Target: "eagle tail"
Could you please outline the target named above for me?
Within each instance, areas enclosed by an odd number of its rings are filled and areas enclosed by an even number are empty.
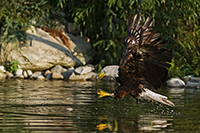
[[[154,92],[146,88],[143,88],[144,92],[143,90],[142,93],[141,92],[138,99],[140,99],[153,100],[167,105],[172,107],[176,105],[175,104],[169,100],[168,101],[168,97],[162,95]]]

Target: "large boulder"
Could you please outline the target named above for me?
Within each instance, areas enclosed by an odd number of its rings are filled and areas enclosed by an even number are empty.
[[[66,35],[70,44],[70,48],[72,51],[71,53],[68,47],[63,44],[61,40],[59,41],[60,38],[55,38],[48,33],[39,28],[37,28],[31,27],[27,32],[28,36],[27,37],[27,46],[24,46],[18,49],[14,49],[10,51],[9,55],[5,58],[1,58],[1,62],[10,61],[13,59],[18,61],[19,63],[18,67],[24,70],[28,70],[29,69],[35,71],[40,71],[48,69],[56,65],[60,65],[69,68],[76,66],[81,66],[86,64],[92,61],[95,53],[93,49],[92,50],[92,45],[79,36],[78,37],[71,35]]]
[[[170,87],[185,87],[185,82],[179,78],[172,78],[167,81],[167,86]]]

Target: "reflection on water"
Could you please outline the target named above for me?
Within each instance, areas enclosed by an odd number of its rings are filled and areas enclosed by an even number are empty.
[[[51,133],[62,132],[128,132],[187,132],[192,131],[196,132],[200,131],[200,102],[200,90],[191,88],[190,89],[184,88],[174,88],[160,89],[159,93],[166,95],[177,105],[173,108],[157,103],[141,101],[138,105],[133,98],[129,96],[119,102],[111,98],[98,98],[96,92],[98,88],[101,88],[108,91],[115,88],[117,85],[113,83],[99,82],[77,82],[55,81],[48,81],[18,80],[7,80],[4,82],[0,82],[0,132],[30,132],[32,133],[45,132]]]

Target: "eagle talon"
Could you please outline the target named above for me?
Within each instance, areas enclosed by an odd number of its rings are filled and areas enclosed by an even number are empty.
[[[97,93],[101,99],[101,97],[111,96],[109,95],[111,94],[107,92],[102,90],[103,89],[98,89]]]
[[[133,98],[140,99],[145,99],[153,102],[156,101],[172,107],[176,105],[168,99],[168,97],[162,95],[154,92],[144,87],[144,85],[147,81],[154,89],[158,89],[167,79],[168,68],[172,65],[168,63],[170,63],[172,59],[172,52],[166,49],[161,47],[165,45],[167,41],[162,41],[159,33],[155,32],[153,27],[153,23],[149,17],[145,20],[144,24],[142,21],[142,17],[139,15],[137,13],[133,19],[132,24],[131,23],[132,16],[129,17],[127,27],[127,35],[123,39],[123,43],[126,48],[123,55],[119,66],[111,67],[108,66],[104,67],[99,75],[99,79],[101,79],[105,76],[110,76],[116,78],[116,81],[120,84],[113,92],[109,93],[100,89],[99,89],[97,94],[101,97],[109,96],[113,97],[117,99],[123,99],[126,95],[130,94]]]

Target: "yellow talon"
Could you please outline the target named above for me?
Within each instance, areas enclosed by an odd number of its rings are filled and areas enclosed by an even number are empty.
[[[107,92],[100,89],[99,88],[97,93],[99,96],[100,97],[110,96],[110,93]]]
[[[96,126],[97,129],[101,131],[104,129],[108,128],[108,124],[100,124]]]

